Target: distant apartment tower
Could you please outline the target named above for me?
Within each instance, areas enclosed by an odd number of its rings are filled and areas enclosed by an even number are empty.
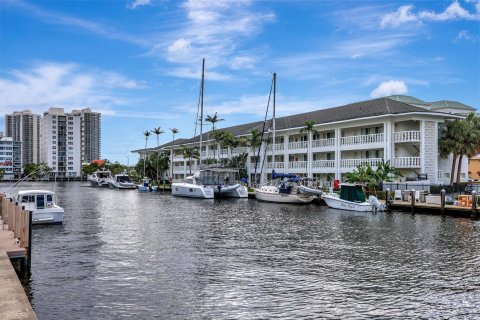
[[[50,108],[44,115],[41,121],[41,150],[40,155],[41,161],[46,163],[52,170],[52,173],[59,177],[75,177],[81,175],[81,164],[84,162],[89,162],[100,157],[100,113],[93,112],[88,108],[80,110],[75,110],[70,113],[65,113],[63,108]]]
[[[40,159],[39,149],[40,137],[40,115],[34,114],[29,110],[25,110],[23,111],[18,111],[5,115],[5,136],[10,137],[15,141],[21,142],[21,167],[23,168],[26,164],[39,163]]]
[[[0,169],[3,170],[3,180],[17,179],[20,178],[22,172],[21,159],[21,141],[15,141],[10,137],[0,137]]]
[[[100,159],[101,155],[101,114],[97,112],[92,112],[90,108],[86,108],[81,110],[73,110],[72,113],[74,115],[80,117],[81,151],[81,163],[90,163],[94,160]]]

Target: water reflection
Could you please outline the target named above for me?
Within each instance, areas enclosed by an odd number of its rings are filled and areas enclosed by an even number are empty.
[[[106,319],[127,318],[136,319],[167,318],[353,318],[442,318],[465,317],[480,313],[477,302],[480,297],[479,222],[466,219],[397,213],[362,214],[328,209],[318,205],[298,206],[269,204],[246,199],[231,199],[216,201],[175,198],[167,194],[138,193],[134,190],[93,189],[73,182],[56,185],[60,203],[66,210],[64,226],[35,227],[32,275],[29,287],[33,305],[39,319]]]

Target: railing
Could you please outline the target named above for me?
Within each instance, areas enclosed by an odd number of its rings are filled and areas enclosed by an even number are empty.
[[[341,145],[354,145],[365,144],[378,143],[382,143],[384,140],[384,134],[382,133],[378,133],[380,134],[375,134],[361,135],[342,137],[341,140]]]
[[[341,159],[341,168],[354,168],[362,164],[368,164],[373,167],[374,167],[384,159],[382,158],[365,158],[361,159]]]
[[[307,161],[295,161],[293,162],[289,162],[288,164],[288,168],[291,169],[302,169],[306,168],[307,164]]]
[[[284,144],[282,143],[278,143],[273,145],[274,146],[274,150],[284,150]],[[267,145],[267,150],[272,150],[272,145]]]
[[[312,143],[312,148],[319,148],[333,146],[335,145],[335,138],[328,138],[330,139],[325,139],[313,140]]]
[[[312,167],[315,168],[334,168],[335,166],[335,160],[315,160],[314,162],[313,160]]]
[[[307,148],[307,142],[305,141],[301,141],[299,142],[289,142],[288,146],[289,150],[296,149],[300,149]]]
[[[400,132],[394,132],[394,142],[420,142],[420,131],[402,131]]]
[[[247,152],[248,152],[248,151],[247,147],[239,147],[232,149],[232,154],[241,154]]]
[[[420,163],[420,157],[398,157],[394,159],[394,167],[399,168],[416,168],[421,166]]]
[[[284,169],[284,162],[278,162],[270,163],[271,162],[267,163],[266,167],[268,168],[266,169]]]

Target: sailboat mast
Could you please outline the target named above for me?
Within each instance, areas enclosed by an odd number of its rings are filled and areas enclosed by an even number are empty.
[[[203,58],[202,63],[202,74],[201,83],[200,112],[200,128],[199,153],[199,165],[201,168],[202,161],[201,157],[202,153],[203,130],[203,113],[204,85],[204,74],[205,62],[205,58]]]
[[[272,142],[272,169],[274,169],[275,157],[275,138],[276,128],[275,117],[276,97],[276,73],[273,73],[273,107],[272,126],[273,133],[272,137],[273,141]]]

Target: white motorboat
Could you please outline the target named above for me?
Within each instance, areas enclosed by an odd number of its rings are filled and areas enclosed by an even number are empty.
[[[101,169],[94,172],[92,175],[88,176],[87,180],[90,182],[91,186],[96,187],[109,187],[109,185],[108,181],[113,179],[113,178],[110,171]]]
[[[197,198],[210,199],[214,199],[214,190],[211,186],[203,185],[198,182],[195,176],[190,176],[186,178],[184,182],[176,182],[172,183],[172,195],[176,196]]]
[[[137,187],[131,180],[129,176],[126,172],[122,172],[122,173],[115,175],[114,178],[108,180],[107,183],[109,184],[110,188],[127,189],[134,189]]]
[[[261,186],[254,189],[256,199],[262,201],[280,203],[307,204],[313,201],[317,196],[317,194],[301,192],[300,186],[301,178],[291,174],[279,174],[272,170],[272,179],[274,179],[270,184]]]
[[[332,192],[322,195],[322,198],[325,202],[330,208],[340,209],[352,211],[363,212],[384,211],[386,208],[385,204],[379,202],[377,198],[373,196],[369,196],[368,201],[366,199],[363,190],[362,186],[358,185],[344,184],[340,184],[340,194],[336,194]]]
[[[56,204],[56,196],[54,192],[46,190],[20,190],[17,195],[17,200],[21,205],[25,207],[25,210],[32,211],[32,224],[59,224],[63,223],[64,213],[64,209]]]
[[[215,197],[248,198],[248,191],[247,187],[238,181],[239,175],[239,170],[234,168],[214,167],[209,167],[195,172],[194,176],[197,182],[203,185],[212,187],[214,189],[214,193]]]

